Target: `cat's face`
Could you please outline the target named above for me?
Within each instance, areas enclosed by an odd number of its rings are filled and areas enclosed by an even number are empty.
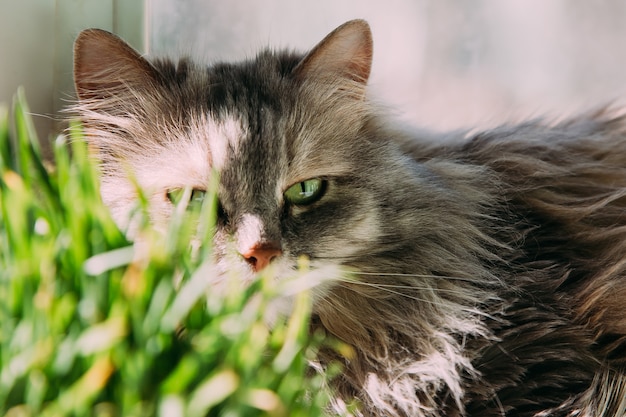
[[[256,59],[238,64],[198,67],[186,61],[149,63],[116,37],[103,31],[83,31],[76,44],[75,77],[80,102],[79,109],[90,142],[102,163],[102,196],[121,226],[133,228],[128,219],[136,203],[135,186],[128,180],[129,172],[150,196],[152,220],[158,225],[166,224],[174,209],[175,196],[183,189],[191,188],[191,200],[201,200],[214,172],[219,172],[218,194],[220,206],[215,245],[220,272],[234,271],[247,278],[269,265],[280,275],[295,269],[300,256],[310,259],[313,268],[327,268],[339,265],[361,267],[377,252],[387,251],[390,243],[400,240],[404,196],[390,188],[388,184],[402,182],[405,161],[382,141],[377,139],[369,120],[370,109],[365,97],[365,86],[370,70],[372,43],[367,23],[353,20],[334,31],[305,57],[284,53],[262,52]]]

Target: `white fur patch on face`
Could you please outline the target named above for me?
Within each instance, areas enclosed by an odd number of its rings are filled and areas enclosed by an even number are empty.
[[[237,226],[236,241],[237,250],[242,254],[247,252],[256,244],[262,241],[264,230],[263,221],[257,216],[252,214],[246,213],[242,217]]]
[[[136,167],[137,178],[142,188],[149,191],[182,188],[189,186],[196,188],[204,188],[209,182],[211,170],[208,153],[208,147],[203,142],[189,142],[191,143],[178,144],[163,150],[159,155],[154,155],[144,164]]]
[[[241,122],[232,117],[228,117],[220,121],[209,120],[207,124],[207,131],[208,139],[211,155],[211,163],[214,169],[220,170],[224,167],[230,152],[237,153],[240,141],[244,133]]]
[[[102,178],[100,188],[103,201],[109,208],[113,219],[121,230],[125,232],[130,239],[135,235],[135,230],[131,230],[131,218],[132,212],[136,205],[136,190],[134,185],[124,177],[120,176],[107,176]]]
[[[120,159],[117,174],[103,177],[102,195],[114,214],[116,222],[125,230],[129,226],[131,213],[137,206],[135,181],[147,195],[151,197],[151,208],[153,220],[157,223],[165,223],[171,212],[171,205],[166,197],[169,190],[189,187],[204,190],[210,182],[211,176],[214,170],[221,170],[230,157],[229,153],[237,151],[240,139],[245,133],[240,121],[233,117],[227,117],[217,120],[207,115],[196,117],[190,117],[185,126],[163,127],[162,136],[167,140],[147,141],[150,147],[137,152],[129,153]]]
[[[150,155],[143,165],[141,159],[135,163],[136,174],[141,185],[147,189],[157,189],[189,186],[196,187],[205,187],[208,183],[212,169],[221,170],[224,166],[229,156],[229,152],[236,152],[241,138],[244,133],[240,122],[231,116],[221,120],[216,120],[210,117],[202,117],[183,131],[163,132],[171,138],[156,155]]]

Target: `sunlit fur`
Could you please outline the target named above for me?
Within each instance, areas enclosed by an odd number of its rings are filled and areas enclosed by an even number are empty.
[[[233,270],[249,279],[254,273],[241,255],[253,240],[279,242],[283,253],[273,264],[277,279],[295,269],[299,256],[309,257],[317,286],[312,328],[330,333],[353,347],[353,354],[345,358],[329,348],[312,365],[321,370],[331,361],[343,362],[344,372],[334,383],[337,411],[357,398],[362,416],[526,416],[611,417],[626,414],[626,119],[605,109],[557,123],[539,120],[480,133],[426,134],[403,129],[385,117],[368,99],[365,86],[371,65],[371,36],[366,22],[354,20],[335,30],[307,55],[267,51],[248,61],[207,67],[185,61],[174,63],[166,60],[147,62],[120,40],[102,31],[85,31],[77,40],[75,75],[80,102],[74,108],[85,123],[88,140],[101,163],[103,196],[120,225],[133,233],[132,211],[136,198],[133,180],[149,191],[154,223],[166,223],[172,209],[166,191],[187,186],[203,189],[210,180],[213,168],[219,168],[221,209],[215,239],[216,267],[207,279],[216,280]],[[328,182],[322,199],[304,207],[289,206],[282,193],[297,182],[319,177]]]

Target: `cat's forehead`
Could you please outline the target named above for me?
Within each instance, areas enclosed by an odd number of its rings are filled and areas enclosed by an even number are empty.
[[[235,112],[222,113],[217,117],[208,117],[202,129],[208,146],[209,156],[208,160],[213,169],[234,180],[250,184],[256,181],[271,182],[275,181],[284,182],[283,186],[315,177],[324,177],[341,176],[351,172],[354,167],[354,146],[339,134],[335,137],[316,127],[304,126],[297,121],[303,109],[285,108],[281,113],[265,111],[261,108],[255,118]]]
[[[213,169],[219,172],[223,182],[229,183],[227,188],[243,191],[249,194],[271,191],[289,167],[289,156],[285,151],[285,141],[286,136],[276,124],[274,117],[268,115],[265,120],[253,120],[247,115],[235,112],[222,113],[219,118],[209,118],[206,127],[207,142],[210,155],[209,161]]]
[[[217,171],[223,170],[226,166],[228,161],[233,159],[233,156],[238,154],[240,149],[240,144],[247,135],[247,129],[239,118],[233,115],[227,115],[220,118],[207,117],[205,123],[202,127],[205,131],[209,154],[208,159],[210,166]]]
[[[180,67],[187,75],[177,77],[175,83],[182,87],[183,94],[174,96],[181,102],[167,105],[175,112],[183,110],[187,125],[192,127],[188,132],[192,140],[202,140],[206,143],[209,168],[217,171],[234,187],[248,185],[258,192],[263,189],[280,196],[286,187],[309,178],[339,176],[352,170],[351,161],[354,147],[350,138],[361,121],[353,118],[359,105],[352,100],[345,100],[345,105],[318,85],[310,85],[289,75],[301,57],[296,55],[277,55],[268,53],[246,62],[222,64],[206,67]]]
[[[239,113],[248,116],[256,115],[264,109],[278,110],[294,96],[297,84],[289,73],[298,61],[299,56],[290,54],[282,54],[265,52],[258,55],[255,59],[232,63],[218,63],[201,70],[205,79],[192,79],[192,83],[200,81],[199,88],[203,89],[207,94],[205,98],[210,108],[214,111],[220,113],[226,112]]]

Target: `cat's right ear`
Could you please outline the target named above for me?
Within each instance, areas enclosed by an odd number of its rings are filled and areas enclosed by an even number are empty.
[[[114,34],[98,29],[87,29],[80,33],[74,45],[74,78],[76,91],[80,101],[90,101],[109,98],[118,95],[128,89],[138,88],[150,84],[156,80],[156,73],[152,65],[130,46]]]
[[[373,42],[370,28],[367,22],[363,20],[352,20],[341,25],[324,38],[320,43],[311,50],[294,69],[292,73],[301,78],[345,78],[364,86],[367,82],[370,75],[373,51]]]

